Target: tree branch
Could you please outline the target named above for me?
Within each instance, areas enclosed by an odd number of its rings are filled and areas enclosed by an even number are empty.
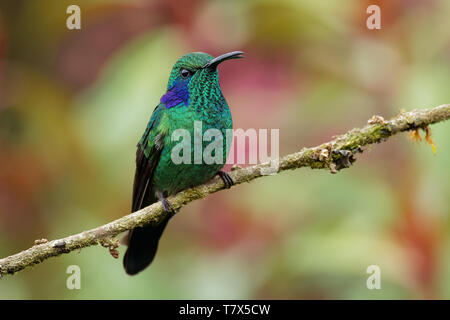
[[[287,155],[274,162],[260,164],[243,168],[237,166],[233,167],[230,174],[235,182],[235,186],[269,174],[276,174],[283,171],[305,167],[316,169],[327,169],[334,173],[351,165],[355,160],[354,154],[362,152],[365,146],[384,141],[391,136],[401,132],[421,129],[426,130],[428,139],[428,125],[450,119],[450,104],[445,104],[434,108],[404,112],[388,121],[379,116],[375,116],[369,120],[367,125],[360,129],[354,129],[342,135],[336,137],[332,140],[317,147],[305,148],[296,153]],[[165,215],[159,201],[145,208],[99,227],[60,239],[51,241],[41,240],[34,246],[28,249],[0,260],[0,274],[13,274],[27,267],[40,263],[45,260],[78,249],[99,244],[109,247],[113,255],[117,244],[111,239],[123,232],[147,224],[157,224]],[[203,198],[224,188],[223,182],[217,177],[199,186],[185,190],[168,199],[176,210],[192,201]],[[430,138],[428,142],[432,143]]]

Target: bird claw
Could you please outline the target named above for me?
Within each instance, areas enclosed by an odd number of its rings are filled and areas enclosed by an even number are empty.
[[[173,215],[177,212],[176,211],[168,200],[163,192],[158,192],[160,191],[156,192],[156,195],[161,202],[162,204],[163,210],[167,213],[171,215]]]
[[[234,185],[234,182],[232,178],[227,172],[219,170],[217,173],[222,180],[226,188],[232,188],[230,187]]]
[[[162,201],[162,206],[164,211],[171,214],[175,214],[175,210],[169,201],[165,198],[163,198]]]

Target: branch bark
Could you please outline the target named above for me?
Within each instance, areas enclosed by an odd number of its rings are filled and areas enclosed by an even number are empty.
[[[401,113],[387,122],[381,116],[373,116],[363,128],[356,128],[325,143],[311,148],[304,148],[298,152],[284,156],[276,161],[269,162],[243,168],[237,166],[233,167],[230,173],[236,186],[244,182],[248,182],[266,175],[279,173],[283,171],[306,167],[314,169],[327,169],[334,173],[351,165],[355,160],[355,154],[363,151],[365,146],[386,141],[389,137],[401,132],[422,129],[426,130],[428,137],[428,125],[450,119],[450,103],[433,108]],[[0,276],[4,274],[13,274],[30,266],[40,263],[49,258],[78,249],[99,244],[109,247],[113,254],[118,242],[111,239],[125,231],[147,224],[156,224],[161,221],[165,214],[159,202],[96,228],[53,241],[40,240],[33,247],[0,260]],[[204,184],[181,192],[168,198],[174,208],[178,209],[192,201],[203,198],[224,188],[223,182],[217,177]]]

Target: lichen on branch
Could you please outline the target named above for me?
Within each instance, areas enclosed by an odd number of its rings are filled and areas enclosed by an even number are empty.
[[[235,182],[234,186],[265,176],[268,172],[275,173],[305,167],[309,167],[313,169],[327,169],[333,174],[344,168],[348,168],[356,160],[355,155],[364,151],[364,147],[385,141],[391,136],[401,132],[410,131],[417,133],[420,128],[426,132],[425,139],[435,151],[434,143],[431,139],[429,125],[450,119],[450,103],[433,108],[403,112],[389,120],[385,120],[380,116],[373,116],[363,128],[356,128],[336,137],[332,140],[315,147],[305,148],[296,153],[290,154],[276,160],[276,172],[272,171],[274,163],[269,162],[242,168],[237,166],[229,173]],[[36,241],[34,246],[23,251],[0,260],[0,276],[4,274],[13,274],[28,267],[42,262],[47,259],[82,248],[99,244],[108,248],[113,256],[117,257],[117,242],[113,240],[118,234],[142,225],[160,223],[165,214],[159,201],[140,210],[96,228],[63,238],[51,241],[44,239]],[[178,209],[192,201],[203,198],[224,188],[222,180],[217,177],[201,185],[188,189],[168,198],[174,208]]]

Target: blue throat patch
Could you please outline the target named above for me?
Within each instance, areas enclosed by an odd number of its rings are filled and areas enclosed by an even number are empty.
[[[182,103],[184,103],[187,107],[189,98],[188,81],[176,80],[173,86],[161,97],[160,102],[165,104],[165,107],[168,109],[176,106]]]

